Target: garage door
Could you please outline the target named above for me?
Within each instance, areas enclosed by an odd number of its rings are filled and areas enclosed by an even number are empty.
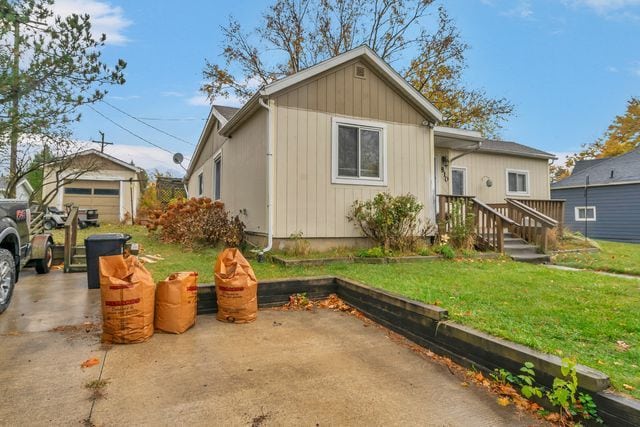
[[[63,195],[63,204],[72,203],[81,208],[89,208],[98,209],[99,218],[101,223],[116,223],[120,221],[120,182],[96,181],[75,181],[65,185]]]

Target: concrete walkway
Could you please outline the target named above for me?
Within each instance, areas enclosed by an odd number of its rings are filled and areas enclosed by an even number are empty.
[[[526,426],[540,423],[528,415],[496,404],[496,397],[474,386],[462,387],[461,380],[445,367],[417,354],[389,339],[383,329],[365,323],[350,315],[324,310],[305,312],[260,311],[257,322],[247,325],[223,324],[211,316],[199,316],[197,326],[183,335],[157,334],[146,343],[127,346],[102,346],[99,341],[99,328],[93,324],[99,313],[99,292],[86,290],[85,275],[54,272],[45,278],[27,274],[21,279],[10,308],[0,318],[0,425],[69,425],[87,421],[94,425],[311,425]],[[107,382],[97,398],[85,385],[99,378]],[[101,363],[94,367],[82,369],[79,364],[92,357],[98,358]]]
[[[608,272],[589,269],[584,269],[555,264],[547,264],[546,267],[553,269],[561,270],[566,271],[575,271],[588,272],[606,276],[627,279],[636,280],[640,280],[640,276],[636,276],[627,274],[614,273]]]

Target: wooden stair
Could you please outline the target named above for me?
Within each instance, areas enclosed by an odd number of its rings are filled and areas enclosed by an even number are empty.
[[[539,252],[539,249],[537,245],[527,243],[525,240],[518,237],[509,232],[504,232],[504,253],[515,261],[531,263],[537,264],[541,264],[550,262],[550,256]]]
[[[86,250],[85,246],[76,246],[73,250],[73,254],[71,258],[71,263],[68,268],[68,272],[87,272]]]

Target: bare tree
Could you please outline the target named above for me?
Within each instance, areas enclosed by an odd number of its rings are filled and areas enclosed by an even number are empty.
[[[228,25],[220,27],[224,37],[222,56],[224,61],[220,64],[207,61],[203,73],[206,82],[201,89],[212,99],[234,95],[244,100],[253,95],[258,86],[262,86],[356,47],[365,44],[372,48],[380,57],[400,71],[401,75],[444,113],[446,125],[478,130],[489,136],[496,135],[503,123],[513,112],[513,105],[504,98],[495,99],[487,95],[485,91],[467,88],[463,82],[467,45],[461,39],[458,29],[443,7],[436,7],[433,0],[276,0],[263,14],[262,21],[253,33],[245,32],[237,20],[231,16]]]

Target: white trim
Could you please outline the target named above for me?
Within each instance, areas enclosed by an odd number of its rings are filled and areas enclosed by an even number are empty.
[[[459,166],[450,166],[449,175],[450,173],[451,179],[450,178],[451,185],[451,192],[450,190],[451,195],[455,195],[453,193],[453,172],[455,169],[460,170],[464,172],[463,177],[464,177],[463,186],[463,196],[466,196],[468,192],[468,183],[467,178],[468,176],[467,171],[467,167]]]
[[[595,187],[602,187],[622,185],[635,185],[640,184],[640,181],[627,181],[623,182],[602,183],[598,184],[590,184],[587,186],[588,188]],[[569,189],[573,189],[578,188],[583,189],[585,188],[585,184],[565,186],[559,186],[553,187],[553,183],[550,191],[556,190]]]
[[[505,185],[506,183],[506,194],[512,196],[530,196],[530,174],[528,170],[506,169],[505,174],[506,180]],[[509,173],[523,174],[526,175],[526,192],[514,191],[509,191]]]
[[[387,186],[387,144],[386,140],[387,130],[387,125],[383,123],[343,117],[332,117],[332,136],[331,140],[332,154],[332,184],[360,185],[371,186]],[[379,153],[380,151],[380,178],[348,178],[338,176],[338,125],[343,125],[380,130]]]
[[[212,108],[211,112],[220,123],[221,127],[225,125],[227,122],[228,121],[221,112],[218,111],[215,106],[212,106]]]
[[[596,220],[596,206],[575,206],[574,209],[574,217],[576,222],[595,222]],[[585,211],[585,219],[579,218],[579,211],[582,209],[586,210]],[[589,218],[587,217],[587,213],[588,209],[593,209],[593,218]]]
[[[120,181],[119,184],[119,217],[120,221],[124,220],[125,209],[124,204],[124,181]]]
[[[442,126],[434,126],[434,132],[435,136],[442,137],[447,137],[457,139],[469,140],[478,142],[483,140],[482,134],[480,132],[469,130],[454,128]]]
[[[283,90],[296,84],[311,78],[328,70],[345,63],[361,57],[366,59],[376,66],[410,98],[434,119],[438,122],[443,121],[443,115],[436,107],[402,77],[388,64],[375,53],[372,49],[365,45],[363,45],[329,59],[292,75],[281,79],[266,86],[261,91],[263,95],[270,95]]]
[[[222,184],[221,186],[222,180],[222,147],[213,155],[212,170],[212,185],[213,183],[212,192],[212,200],[222,200]],[[220,160],[221,169],[220,174],[220,195],[219,199],[216,199],[216,171],[216,164],[217,160]]]
[[[107,154],[99,151],[95,149],[90,149],[79,152],[75,157],[78,157],[90,154],[94,154],[105,159],[117,164],[121,166],[129,169],[137,173],[141,172],[142,168],[137,167],[123,161],[117,158]],[[74,158],[74,156],[66,156]]]

